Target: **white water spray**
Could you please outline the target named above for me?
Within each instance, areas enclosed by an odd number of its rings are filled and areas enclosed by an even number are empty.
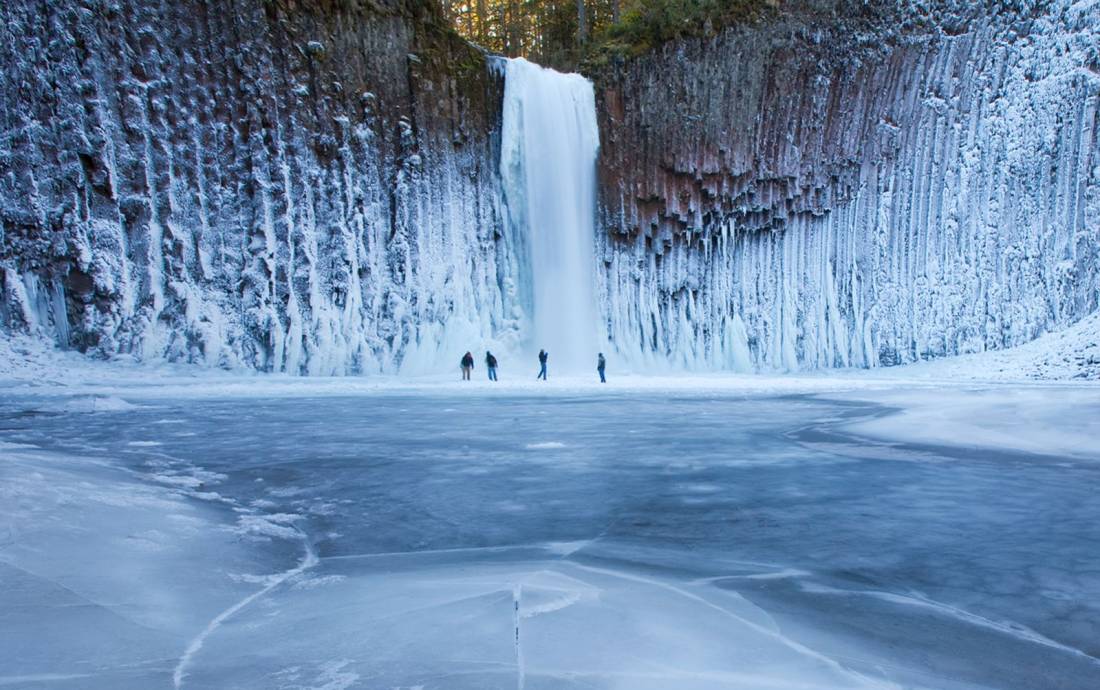
[[[593,85],[581,75],[559,73],[520,59],[507,61],[502,132],[501,172],[510,223],[517,238],[527,307],[532,321],[530,345],[534,351],[543,348],[549,352],[551,371],[578,371],[594,368],[599,345],[594,267],[595,165],[599,142]]]

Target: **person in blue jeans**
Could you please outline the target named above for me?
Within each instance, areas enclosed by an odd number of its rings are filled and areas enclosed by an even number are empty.
[[[547,378],[547,369],[548,353],[544,350],[540,350],[538,357],[540,364],[540,371],[536,379],[541,379],[545,381]]]
[[[602,352],[598,354],[597,367],[597,371],[598,371],[601,383],[606,383],[605,372],[606,365],[606,361],[604,356]]]
[[[485,360],[488,371],[488,377],[490,381],[497,381],[497,370],[498,362],[494,355],[489,351],[487,351]]]

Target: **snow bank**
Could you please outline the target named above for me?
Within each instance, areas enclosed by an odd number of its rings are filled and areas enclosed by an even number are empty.
[[[1033,341],[1011,349],[963,355],[884,370],[884,373],[896,373],[908,377],[925,377],[949,380],[962,378],[995,381],[1039,380],[1048,381],[1075,380],[1100,380],[1100,313],[1095,313],[1062,331],[1044,335]]]
[[[897,407],[899,411],[888,416],[851,425],[847,428],[859,434],[886,440],[970,448],[995,448],[1071,458],[1100,459],[1100,387],[1026,387],[998,385],[986,388],[966,387],[877,391],[871,394],[851,393],[838,396],[847,399],[868,401]]]

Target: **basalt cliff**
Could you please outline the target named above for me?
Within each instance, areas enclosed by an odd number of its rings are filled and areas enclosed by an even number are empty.
[[[14,0],[3,3],[0,92],[0,317],[7,328],[43,333],[62,345],[92,352],[299,373],[347,373],[392,370],[420,352],[431,361],[445,327],[459,317],[476,318],[472,330],[506,330],[508,252],[500,223],[497,139],[502,84],[479,51],[452,35],[430,0],[68,0],[54,3]]]
[[[440,368],[480,342],[519,349],[530,320],[524,239],[508,220],[500,173],[503,72],[495,60],[452,35],[430,0],[159,0],[8,0],[0,10],[0,321],[5,330],[32,332],[87,352],[316,375]],[[595,297],[608,350],[634,365],[747,370],[889,365],[945,355],[1009,347],[1065,327],[1096,311],[1100,294],[1100,6],[1090,0],[834,3],[785,2],[767,19],[669,43],[652,52],[592,69],[599,127]]]
[[[1100,7],[1090,1],[1032,3],[941,3],[936,12],[918,13],[914,4],[891,7],[877,22],[794,18],[728,30],[711,38],[682,41],[599,74],[601,146],[602,291],[610,334],[626,351],[657,354],[684,363],[743,369],[891,365],[925,358],[1009,347],[1070,324],[1096,310],[1100,296]]]

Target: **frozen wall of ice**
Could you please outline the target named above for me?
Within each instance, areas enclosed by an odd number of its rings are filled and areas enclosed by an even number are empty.
[[[229,4],[207,0],[7,0],[0,13],[0,328],[30,331],[94,353],[314,374],[441,369],[469,349],[515,350],[532,339],[535,283],[529,240],[504,204],[500,146],[504,75],[449,31],[432,0],[243,0]],[[623,357],[637,364],[745,369],[868,366],[1014,345],[1081,320],[1100,303],[1100,4],[1087,0],[835,3],[842,12],[814,15],[831,2],[806,0],[807,12],[674,43],[596,74],[600,142],[595,318]],[[860,24],[861,11],[894,6],[911,25]],[[962,17],[955,7],[988,9]]]
[[[483,55],[448,32],[436,4],[426,0],[310,1],[125,0],[4,1],[0,6],[0,318],[7,329],[30,330],[83,350],[268,370],[318,374],[439,367],[475,345],[510,341],[517,328],[515,265],[501,221],[498,142],[502,81],[485,67]]]
[[[745,369],[871,366],[1016,345],[1073,323],[1097,309],[1100,288],[1100,3],[1055,0],[1041,3],[985,2],[992,10],[964,18],[947,8],[916,29],[872,31],[855,22],[787,20],[731,30],[714,38],[680,42],[597,75],[601,128],[601,292],[609,336],[624,357],[638,363]],[[904,21],[918,15],[917,3],[899,3]]]

